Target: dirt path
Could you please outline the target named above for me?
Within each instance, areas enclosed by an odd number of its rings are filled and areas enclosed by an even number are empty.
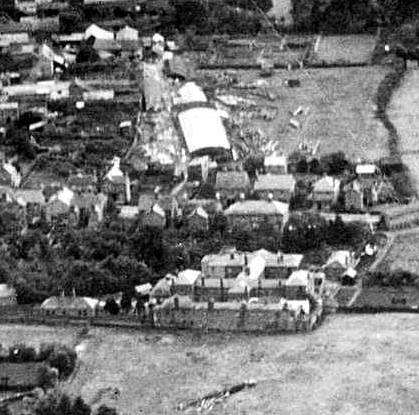
[[[405,75],[400,86],[393,94],[387,112],[389,119],[397,131],[399,138],[399,153],[403,163],[408,168],[412,182],[417,194],[419,194],[419,70],[409,70]]]

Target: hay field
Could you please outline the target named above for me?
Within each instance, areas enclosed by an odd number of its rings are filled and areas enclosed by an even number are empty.
[[[387,112],[391,121],[395,127],[398,133],[400,141],[399,146],[403,163],[408,167],[409,171],[417,192],[419,189],[419,70],[409,70],[405,76],[399,88],[394,93]]]
[[[276,95],[276,100],[272,101],[253,95],[252,91],[240,91],[230,87],[227,92],[233,95],[241,94],[255,101],[259,107],[268,106],[278,107],[278,116],[272,121],[254,119],[250,121],[251,126],[261,130],[285,152],[289,153],[296,150],[301,140],[315,142],[320,141],[319,153],[323,154],[340,150],[345,151],[348,157],[355,159],[359,157],[374,160],[388,155],[388,133],[380,121],[375,118],[375,97],[378,86],[389,70],[381,66],[367,66],[369,67],[295,70],[290,72],[283,70],[277,70],[272,78],[264,78],[268,84],[266,90]],[[300,106],[310,109],[308,115],[296,117],[301,124],[300,130],[289,126],[291,116],[289,112],[293,112]],[[259,79],[259,71],[236,71],[242,82],[253,82]],[[288,79],[300,79],[301,87],[290,88],[283,84]],[[258,92],[263,93],[264,88],[259,88]],[[214,75],[215,71],[206,71]],[[206,73],[202,70],[201,75]]]
[[[321,414],[362,414],[371,415],[416,414],[419,403],[417,391],[419,354],[417,347],[419,340],[419,315],[382,314],[378,315],[337,315],[329,318],[320,329],[311,334],[291,336],[258,336],[210,334],[201,337],[185,332],[177,334],[149,333],[92,328],[81,357],[82,362],[74,380],[65,385],[65,389],[75,394],[80,393],[90,402],[97,405],[102,402],[116,407],[125,415],[152,414],[173,414],[175,406],[183,399],[194,398],[218,388],[251,378],[259,382],[256,387],[231,396],[222,404],[214,408],[212,414],[267,414],[302,415]],[[28,339],[36,331],[55,333],[59,336],[68,336],[68,329],[14,328],[22,333],[28,329]],[[116,399],[109,391],[116,386],[121,395]],[[0,327],[1,334],[5,327]]]
[[[342,36],[327,36],[321,37],[317,52],[314,57],[315,60],[322,61],[328,63],[345,62],[354,64],[359,63],[366,63],[371,61],[376,44],[376,37],[369,35],[346,35]]]
[[[395,270],[400,269],[411,272],[415,274],[419,274],[419,233],[408,233],[396,236],[392,245],[384,260],[380,263],[379,270],[388,269]]]
[[[16,344],[23,343],[29,346],[35,347],[36,349],[43,343],[51,343],[55,342],[67,345],[72,346],[77,339],[77,329],[71,328],[65,328],[67,329],[42,326],[25,325],[11,324],[0,325],[0,344],[4,347],[9,347]]]

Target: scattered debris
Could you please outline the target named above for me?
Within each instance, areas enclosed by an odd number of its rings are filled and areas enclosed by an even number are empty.
[[[220,391],[216,391],[206,395],[204,397],[189,401],[180,403],[177,407],[177,410],[184,411],[188,410],[190,408],[194,408],[199,412],[206,411],[208,412],[212,410],[215,405],[220,403],[228,397],[245,389],[255,387],[257,383],[255,380],[250,380],[232,386],[228,388],[225,388]]]

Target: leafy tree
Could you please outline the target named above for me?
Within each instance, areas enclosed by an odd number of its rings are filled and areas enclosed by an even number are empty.
[[[50,366],[55,368],[58,370],[60,378],[65,378],[69,376],[73,371],[75,367],[77,358],[75,351],[65,346],[60,346],[53,351],[48,358],[48,362]]]
[[[90,415],[91,413],[91,409],[85,402],[81,396],[77,397],[73,403],[72,408],[72,415]]]
[[[202,1],[196,0],[172,0],[170,3],[174,9],[175,17],[175,23],[176,27],[180,30],[184,30],[189,27],[193,26],[197,28],[205,25],[207,21],[208,17],[208,12]]]
[[[112,298],[108,298],[106,301],[104,308],[105,311],[112,315],[116,315],[118,314],[120,310],[118,305],[114,299]]]
[[[72,409],[72,405],[71,400],[68,395],[64,394],[61,397],[57,406],[57,415],[71,415],[73,414]]]
[[[84,42],[80,47],[79,51],[76,57],[76,63],[80,64],[85,63],[93,63],[98,62],[100,61],[100,57],[96,50],[93,47],[93,45],[88,43],[89,42]]]
[[[122,295],[121,304],[121,309],[126,313],[127,313],[131,310],[132,306],[132,293],[125,291],[124,291]]]
[[[98,409],[96,413],[96,415],[117,415],[117,412],[115,408],[112,408],[105,405],[101,405]]]
[[[38,383],[40,387],[44,389],[44,390],[49,389],[55,386],[58,379],[57,376],[57,370],[49,367],[50,366],[44,365],[42,366],[41,366],[38,372]]]

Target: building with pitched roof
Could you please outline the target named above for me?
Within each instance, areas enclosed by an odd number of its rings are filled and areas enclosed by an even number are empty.
[[[199,206],[187,216],[187,219],[188,227],[193,230],[198,231],[205,231],[209,229],[209,216],[207,212],[201,207]]]
[[[47,299],[40,305],[40,313],[49,316],[58,316],[81,317],[93,317],[97,315],[99,303],[99,300],[87,297],[79,297],[74,294],[71,296],[65,296],[63,294],[59,296],[54,296]]]
[[[253,252],[252,255],[257,255],[262,256],[265,260],[265,279],[277,279],[284,280],[288,278],[291,273],[299,269],[301,265],[303,258],[303,254],[287,254],[280,252],[275,253],[268,251],[264,249],[260,249],[260,250]]]
[[[280,175],[268,174],[263,175],[259,175],[256,180],[254,186],[254,191],[257,196],[261,199],[268,200],[271,198],[278,201],[289,203],[294,195],[296,186],[296,182],[295,178],[291,175],[285,174]]]
[[[17,303],[17,299],[16,290],[12,287],[7,284],[0,284],[0,306],[9,306],[16,305]]]
[[[246,171],[221,171],[217,173],[216,178],[215,189],[219,196],[222,201],[231,200],[237,201],[242,197],[246,197],[249,193],[251,189],[251,185],[249,177]]]
[[[152,227],[163,228],[165,227],[167,223],[166,214],[164,210],[162,209],[158,203],[155,203],[151,209],[151,210],[145,213],[142,217],[142,224],[143,226]]]
[[[285,203],[277,201],[265,201],[261,200],[257,201],[253,200],[246,200],[237,202],[227,208],[224,212],[228,225],[230,229],[237,228],[248,230],[254,230],[259,228],[263,224],[271,226],[273,230],[281,231],[284,224],[288,221],[289,211],[289,205]]]
[[[359,261],[359,259],[355,257],[355,253],[347,250],[340,250],[332,252],[323,267],[323,271],[325,272],[327,278],[335,281],[339,281],[342,275],[350,268],[355,268]]]
[[[330,210],[337,203],[339,195],[340,189],[340,180],[335,178],[331,176],[325,176],[314,183],[313,190],[312,198],[315,205],[319,210]]]

